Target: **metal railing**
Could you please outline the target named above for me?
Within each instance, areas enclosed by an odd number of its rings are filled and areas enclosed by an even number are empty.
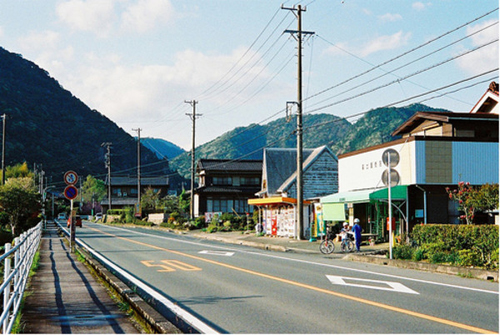
[[[11,332],[14,323],[21,303],[31,267],[36,252],[40,243],[42,231],[42,221],[38,225],[14,239],[14,246],[10,243],[5,244],[5,252],[0,258],[0,264],[3,264],[4,279],[0,287],[0,293],[3,297],[3,306],[2,313],[0,317],[0,324],[2,327],[2,333],[7,334]],[[12,259],[14,264],[12,265]]]

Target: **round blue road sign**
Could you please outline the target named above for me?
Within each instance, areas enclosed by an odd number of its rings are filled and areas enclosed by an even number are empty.
[[[64,191],[64,194],[67,199],[72,200],[76,198],[78,194],[78,191],[76,187],[72,185],[70,185],[66,187]]]

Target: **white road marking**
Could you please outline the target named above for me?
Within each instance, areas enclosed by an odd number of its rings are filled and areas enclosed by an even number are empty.
[[[326,275],[330,282],[335,285],[339,285],[355,287],[380,290],[413,294],[420,294],[413,290],[398,282],[384,281],[355,278],[338,276]],[[357,284],[354,282],[372,283],[372,285],[366,284]]]
[[[236,253],[232,252],[224,251],[206,250],[203,250],[198,253],[202,254],[215,255],[219,256],[223,256],[230,257],[234,255]]]
[[[341,269],[343,270],[364,273],[405,280],[446,287],[472,291],[499,295],[499,291],[494,291],[463,286],[430,281],[396,275],[394,275],[378,272],[365,270],[355,269],[343,266],[327,264],[317,262],[294,259],[270,254],[251,251],[239,250],[233,248],[220,246],[218,248],[227,250],[236,251],[243,253],[258,255],[264,257],[272,258],[313,265],[331,268]],[[170,237],[160,236],[152,234],[148,234],[124,228],[118,227],[107,226],[108,228],[130,232],[137,235],[144,235],[150,237],[155,237],[161,239],[174,241],[194,245],[206,247],[206,243],[188,241]]]

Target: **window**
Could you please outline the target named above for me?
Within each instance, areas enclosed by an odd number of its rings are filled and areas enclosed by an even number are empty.
[[[230,177],[213,177],[213,185],[232,185],[232,178]]]
[[[260,178],[258,177],[242,177],[241,180],[241,185],[254,186],[260,185]]]

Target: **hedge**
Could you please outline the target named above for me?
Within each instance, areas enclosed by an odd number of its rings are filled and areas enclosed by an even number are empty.
[[[418,261],[426,259],[433,263],[449,263],[460,266],[472,266],[481,267],[489,269],[498,269],[499,265],[499,227],[496,225],[440,225],[428,224],[414,227],[411,236],[413,243],[412,245],[403,245],[395,246],[394,254],[395,258],[408,259],[412,259]]]

